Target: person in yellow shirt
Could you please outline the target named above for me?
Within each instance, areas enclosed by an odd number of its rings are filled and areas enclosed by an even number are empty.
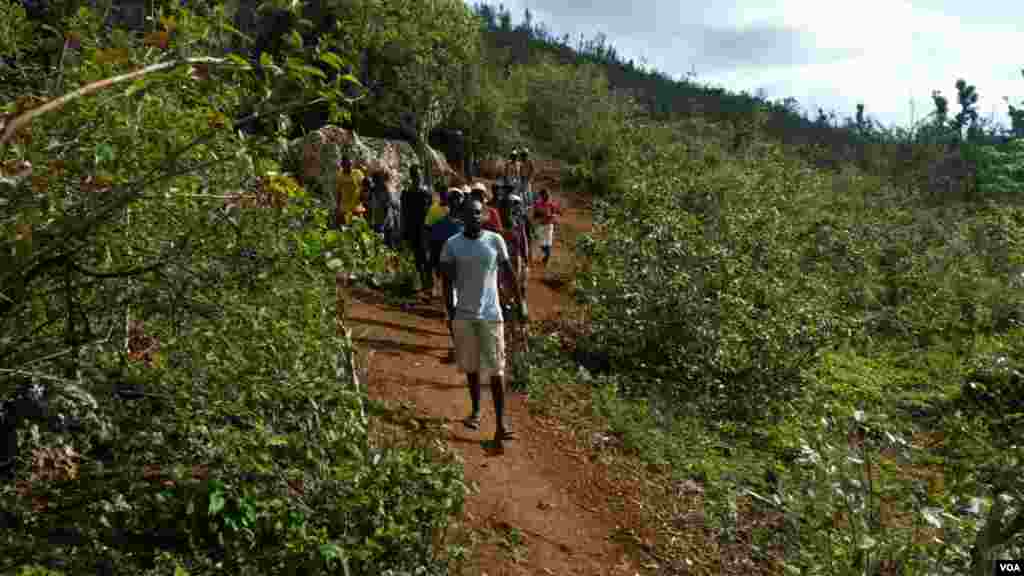
[[[337,179],[336,220],[340,224],[349,225],[354,212],[359,205],[362,188],[362,183],[365,177],[362,171],[358,169],[353,169],[351,159],[346,155],[342,157],[341,166]]]
[[[425,227],[429,228],[447,216],[447,203],[446,201],[447,191],[443,189],[438,191],[434,195],[433,202],[425,217],[424,223]]]

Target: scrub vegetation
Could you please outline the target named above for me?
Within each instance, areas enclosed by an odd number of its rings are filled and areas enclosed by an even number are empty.
[[[301,185],[291,144],[312,108],[334,125],[404,126],[422,154],[428,132],[439,126],[462,130],[471,156],[488,159],[520,144],[562,164],[561,185],[592,198],[594,230],[578,233],[567,276],[580,313],[547,325],[531,344],[530,404],[575,424],[576,434],[601,439],[601,458],[648,482],[644,520],[657,536],[640,547],[655,574],[988,574],[991,558],[1024,557],[1024,206],[1024,112],[1012,106],[1009,129],[979,117],[975,86],[953,81],[955,104],[936,90],[933,112],[913,127],[883,128],[860,108],[842,123],[823,111],[806,119],[793,100],[775,102],[673,79],[623,58],[603,39],[556,38],[528,15],[517,27],[505,9],[453,1],[265,2],[148,2],[142,28],[122,26],[111,15],[118,2],[0,2],[0,473],[0,574],[443,574],[455,571],[468,551],[448,536],[468,494],[457,457],[434,435],[381,432],[387,420],[362,388],[333,270],[352,271],[352,280],[399,293],[411,273],[361,221],[341,231],[329,228],[331,199]],[[251,27],[238,23],[248,5]]]

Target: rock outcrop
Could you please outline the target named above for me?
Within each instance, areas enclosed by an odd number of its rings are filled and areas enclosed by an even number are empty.
[[[345,155],[352,159],[354,165],[369,173],[388,171],[404,186],[408,178],[408,167],[420,163],[413,147],[407,142],[399,140],[388,140],[373,138],[361,138],[355,132],[331,125],[310,133],[305,137],[293,142],[291,154],[296,154],[300,178],[304,184],[318,183],[322,186],[329,185],[330,175],[324,173],[327,167]],[[429,147],[433,162],[432,166],[435,177],[451,177],[456,175],[443,154]]]

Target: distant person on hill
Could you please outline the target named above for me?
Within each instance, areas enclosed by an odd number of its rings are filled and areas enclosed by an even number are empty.
[[[552,199],[547,189],[541,189],[538,200],[534,205],[534,213],[536,222],[540,225],[542,230],[541,247],[543,254],[543,264],[546,266],[550,259],[553,243],[555,225],[561,212],[561,208],[557,201]]]
[[[505,164],[505,169],[506,183],[516,185],[518,185],[519,179],[519,156],[520,152],[518,148],[515,148],[509,155],[508,159]]]
[[[420,180],[419,166],[415,164],[410,168],[410,183],[402,195],[401,203],[403,236],[407,247],[412,251],[421,281],[421,289],[432,290],[432,280],[427,252],[427,240],[424,222],[428,211],[433,201],[432,193]]]
[[[336,191],[336,221],[338,225],[349,225],[353,214],[359,203],[364,177],[363,171],[353,168],[350,157],[346,154],[342,157],[340,171],[337,178]]]
[[[480,424],[480,379],[489,376],[496,418],[494,442],[498,445],[514,437],[504,418],[504,371],[505,359],[503,319],[498,287],[498,268],[515,277],[515,273],[511,268],[507,247],[501,236],[483,229],[485,205],[477,199],[471,199],[464,208],[464,231],[448,239],[443,246],[440,261],[447,280],[455,289],[447,295],[446,307],[453,326],[456,359],[459,371],[467,374],[472,406],[470,415],[462,421],[467,428],[478,429]],[[524,296],[517,291],[516,297],[521,315],[525,320],[527,313]]]

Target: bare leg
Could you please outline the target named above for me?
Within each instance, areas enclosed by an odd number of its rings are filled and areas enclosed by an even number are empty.
[[[480,409],[481,387],[480,382],[479,373],[471,373],[466,375],[469,385],[472,408],[470,419],[479,419]]]
[[[504,418],[504,386],[503,377],[498,375],[493,375],[490,383],[496,418],[496,422],[495,441],[500,442],[506,435],[507,431]]]

